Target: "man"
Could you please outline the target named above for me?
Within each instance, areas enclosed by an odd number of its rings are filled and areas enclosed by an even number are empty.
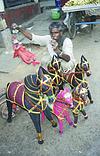
[[[69,38],[65,37],[64,36],[63,31],[63,27],[61,23],[57,22],[52,22],[49,27],[50,35],[43,35],[45,36],[35,35],[33,32],[32,34],[29,32],[25,30],[21,27],[20,27],[15,24],[13,24],[13,28],[18,30],[26,37],[30,40],[35,44],[39,44],[41,46],[47,46],[48,51],[51,57],[53,57],[53,55],[57,55],[61,60],[62,63],[61,63],[64,70],[71,70],[73,69],[75,65],[75,61],[73,53],[73,47],[72,42]]]

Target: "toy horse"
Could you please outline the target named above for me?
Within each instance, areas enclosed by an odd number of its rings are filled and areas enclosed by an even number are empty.
[[[84,111],[84,106],[87,102],[87,96],[88,98],[87,93],[87,87],[86,89],[87,85],[86,83],[82,83],[80,84],[74,89],[72,95],[73,93],[73,104],[74,106],[72,110],[74,117],[74,127],[76,128],[77,127],[78,117],[79,113],[81,112],[86,120],[88,117],[85,110]]]
[[[65,87],[64,90],[59,90],[61,91],[57,94],[56,99],[53,105],[52,109],[52,113],[55,114],[58,120],[59,126],[59,132],[62,133],[63,133],[63,120],[66,119],[66,123],[67,121],[69,125],[72,126],[73,126],[73,122],[70,116],[70,114],[68,110],[70,107],[72,110],[73,106],[73,102],[72,95],[69,88]]]
[[[56,115],[57,119],[58,119],[59,127],[59,132],[62,133],[63,133],[63,120],[66,119],[66,120],[70,126],[77,128],[78,116],[80,112],[84,115],[84,118],[87,119],[88,117],[84,109],[84,106],[87,101],[87,84],[83,82],[83,83],[80,84],[75,88],[74,89],[72,93],[72,95],[69,88],[65,87],[64,90],[59,90],[61,91],[57,94],[55,102],[54,101],[53,105],[50,105],[50,109],[51,108],[53,114]],[[74,123],[72,120],[69,112],[68,109],[71,109],[72,112],[74,117]],[[44,121],[44,116],[42,113],[42,118]]]
[[[17,82],[17,81],[9,83],[7,86],[7,95],[6,93],[7,101],[8,113],[8,117],[7,121],[10,122],[12,121],[12,103],[14,103],[22,108],[27,111],[34,124],[35,128],[37,132],[37,135],[38,143],[41,144],[44,142],[41,131],[40,114],[41,112],[45,112],[44,113],[49,121],[50,121],[53,127],[56,127],[57,125],[57,124],[53,119],[51,115],[50,109],[47,104],[44,97],[44,94],[47,95],[49,103],[53,103],[55,98],[54,94],[53,93],[53,89],[50,76],[45,74],[43,74],[42,68],[40,65],[38,72],[38,74],[29,75],[25,77],[24,82],[25,83]]]
[[[63,121],[65,117],[66,119],[66,120],[70,126],[75,127],[75,129],[77,125],[79,112],[81,112],[84,116],[85,119],[89,118],[88,117],[84,109],[84,106],[87,101],[87,88],[86,90],[87,85],[86,83],[82,83],[78,85],[73,91],[71,95],[70,89],[66,87],[65,86],[64,90],[59,90],[61,91],[57,94],[56,99],[53,105],[52,109],[52,113],[54,113],[58,119],[59,127],[59,132],[62,133],[63,133]],[[74,117],[74,124],[73,121],[71,119],[70,115],[68,111],[68,108],[71,109]],[[74,94],[73,95],[72,97],[72,94]]]
[[[55,73],[54,74],[55,79],[56,77],[60,77],[60,84],[59,82],[60,86],[59,84],[60,89],[63,89],[64,82],[70,85],[72,89],[78,86],[81,82],[86,81],[84,78],[86,73],[87,76],[90,76],[91,74],[90,67],[88,62],[86,58],[82,55],[81,57],[81,61],[79,65],[78,63],[75,68],[75,72],[67,73],[63,73],[63,72],[60,61],[59,62],[59,58],[55,57],[53,57],[51,63],[49,63],[47,67],[49,72],[51,73]],[[93,102],[90,91],[89,92],[88,86],[87,86],[89,101],[90,99],[90,103],[94,103]]]
[[[81,82],[86,81],[84,78],[84,77],[86,73],[86,76],[90,76],[91,74],[90,67],[88,62],[86,58],[82,55],[81,58],[81,62],[77,64],[75,68],[75,72],[73,74],[73,72],[69,74],[65,74],[65,78],[69,83],[72,89],[78,86]],[[94,103],[93,102],[90,91],[89,90],[87,85],[88,95],[88,97],[90,101],[90,103]]]
[[[54,55],[51,61],[47,66],[47,69],[50,74],[51,78],[52,76],[52,81],[53,85],[55,88],[55,90],[57,86],[58,87],[60,91],[61,90],[63,89],[64,80],[62,71],[61,62],[60,62],[58,57]]]
[[[48,64],[47,69],[46,69],[42,67],[42,69],[43,73],[49,75],[51,77],[52,81],[53,91],[56,96],[57,92],[58,91],[60,90],[63,89],[63,83],[64,79],[63,76],[60,71],[61,71],[60,68],[61,67],[60,63],[55,55],[54,57],[53,55],[52,61]]]

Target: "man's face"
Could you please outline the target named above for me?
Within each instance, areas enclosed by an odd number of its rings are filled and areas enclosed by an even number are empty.
[[[62,35],[62,31],[58,31],[60,30],[56,28],[53,28],[50,33],[52,39],[53,39],[57,41],[59,40],[59,39]]]

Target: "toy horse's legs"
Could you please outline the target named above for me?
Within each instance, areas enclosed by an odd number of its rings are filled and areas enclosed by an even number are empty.
[[[30,113],[29,114],[34,124],[35,128],[37,132],[37,136],[38,142],[39,144],[43,144],[44,141],[43,138],[41,131],[41,127],[40,118],[40,114],[36,114]],[[50,109],[47,105],[47,107],[44,111],[44,113],[47,118],[51,123],[54,128],[55,126],[56,128],[57,124],[53,119],[51,115]]]
[[[64,85],[65,83],[63,81],[59,87],[59,90],[64,90]]]
[[[10,101],[6,100],[8,111],[8,117],[7,122],[12,122],[12,103]]]
[[[29,114],[33,122],[36,129],[37,133],[41,133],[41,129],[40,120],[40,114],[36,114],[30,113]]]
[[[62,134],[63,132],[64,127],[63,126],[63,120],[58,119],[59,127],[59,133]]]
[[[73,127],[75,127],[76,129],[78,120],[78,114],[73,113],[74,117],[74,123]],[[88,117],[84,109],[80,110],[80,111],[84,116],[85,119],[89,118]]]
[[[73,127],[76,128],[77,126],[78,118],[78,114],[73,113],[74,119],[74,123]]]
[[[32,120],[34,125],[37,132],[37,136],[38,142],[39,144],[43,144],[44,141],[43,138],[41,131],[40,117],[40,114],[37,114],[29,113],[30,117]]]
[[[66,115],[65,113],[66,123],[67,121],[69,125],[72,126],[73,126],[73,121],[72,121],[69,113],[66,109],[66,113],[65,111]]]
[[[44,113],[48,120],[51,122],[52,126],[53,127],[57,127],[57,123],[53,120],[50,110],[50,109],[47,105],[47,107],[44,111]]]
[[[88,90],[88,97],[90,101],[91,105],[93,102],[92,97],[89,89]]]
[[[69,112],[66,110],[62,113],[64,113],[63,116],[64,114],[63,118],[64,116],[66,120],[66,123],[67,121],[69,125],[72,126],[74,125],[72,120],[71,119]],[[59,120],[58,118],[59,128],[59,132],[62,133],[63,133],[63,128],[64,130],[63,124],[63,120]]]
[[[83,114],[83,115],[86,120],[88,118],[88,116],[83,108],[82,110],[79,111]]]

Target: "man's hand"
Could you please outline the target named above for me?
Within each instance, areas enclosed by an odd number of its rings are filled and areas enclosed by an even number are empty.
[[[60,58],[63,60],[65,60],[67,62],[71,61],[70,60],[70,56],[66,54],[62,53],[59,57]]]
[[[13,23],[11,27],[12,29],[12,33],[16,33],[15,34],[19,32],[19,27],[21,26],[19,26],[15,23]]]
[[[57,41],[52,39],[51,42],[52,47],[54,51],[58,48],[58,44]]]
[[[58,44],[56,40],[51,40],[51,44],[53,49],[58,56],[61,54],[61,50],[58,48]]]
[[[24,28],[20,25],[18,25],[15,23],[13,23],[12,26],[13,31],[17,31],[15,30],[19,31],[26,37],[30,40],[32,40],[32,34],[29,32]]]

